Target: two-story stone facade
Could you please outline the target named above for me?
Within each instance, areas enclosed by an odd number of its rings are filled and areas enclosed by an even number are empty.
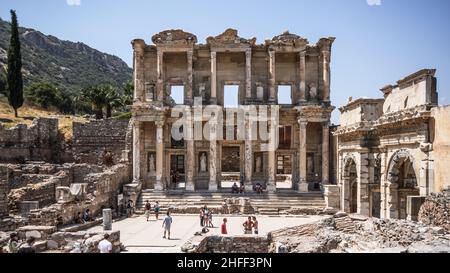
[[[330,73],[331,51],[334,38],[324,38],[312,45],[302,37],[286,32],[258,45],[255,38],[247,39],[239,37],[236,30],[229,29],[220,35],[207,38],[206,44],[198,44],[196,35],[180,30],[168,30],[152,36],[153,45],[147,45],[143,40],[137,39],[132,42],[134,53],[134,81],[135,87],[133,112],[133,171],[134,183],[141,184],[143,189],[166,190],[175,189],[189,191],[219,191],[241,181],[249,191],[259,182],[271,193],[280,190],[292,190],[303,192],[318,190],[330,181],[330,138],[329,127],[331,113],[334,109],[330,101]],[[233,86],[237,89],[236,108],[243,106],[253,106],[258,115],[264,106],[279,106],[279,119],[268,121],[268,129],[277,133],[278,149],[268,150],[262,148],[266,141],[255,136],[254,128],[257,120],[246,118],[244,123],[233,128],[233,137],[217,137],[226,127],[221,123],[210,123],[205,131],[209,138],[175,140],[171,130],[179,117],[173,114],[173,109],[184,105],[184,112],[189,112],[187,122],[195,127],[198,123],[202,129],[208,121],[205,115],[197,115],[195,111],[206,112],[209,106],[217,106],[224,118],[232,107],[227,107],[228,86]],[[279,91],[287,92],[288,101],[280,101]],[[276,108],[268,108],[271,113]],[[181,88],[181,93],[174,93]]]

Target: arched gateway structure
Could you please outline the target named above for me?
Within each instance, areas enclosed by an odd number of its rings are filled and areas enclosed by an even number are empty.
[[[395,86],[390,85],[380,89],[384,94],[384,99],[360,99],[354,100],[350,98],[348,104],[340,109],[341,115],[341,126],[333,133],[337,139],[339,184],[341,196],[341,209],[370,216],[386,218],[416,219],[422,197],[434,192],[440,191],[434,178],[436,152],[433,148],[433,142],[436,135],[440,135],[435,123],[443,121],[434,119],[433,114],[438,107],[438,96],[436,90],[435,70],[426,69],[417,72],[397,82]],[[355,197],[353,187],[355,182],[357,192]],[[355,200],[357,209],[352,205]],[[446,128],[441,128],[444,133]]]
[[[143,40],[137,39],[132,42],[134,53],[134,103],[132,108],[133,136],[133,185],[138,188],[160,191],[180,190],[189,192],[200,191],[216,192],[228,189],[234,183],[243,183],[247,190],[251,190],[258,183],[266,187],[269,192],[283,191],[304,192],[321,190],[323,185],[330,183],[330,170],[334,168],[330,159],[330,115],[334,109],[330,101],[330,75],[331,51],[334,38],[323,38],[313,45],[300,36],[286,32],[258,45],[255,38],[247,39],[239,37],[237,30],[229,29],[220,35],[208,38],[206,44],[198,44],[196,35],[180,30],[168,30],[152,36],[153,45],[147,45]],[[240,110],[235,114],[230,110],[243,106],[251,106],[254,113],[247,114],[242,124],[225,125],[219,121],[209,122],[211,106],[217,106],[220,111],[215,112],[214,116],[226,122],[237,119]],[[177,132],[196,137],[180,139],[174,137],[173,129],[179,118],[179,113],[173,116],[173,110],[181,108],[186,119]],[[261,124],[259,116],[267,106],[270,117],[278,111],[280,117]],[[260,137],[263,129],[277,133],[267,139]],[[267,149],[267,143],[273,140],[278,144],[274,149]],[[192,133],[189,125],[193,125]]]

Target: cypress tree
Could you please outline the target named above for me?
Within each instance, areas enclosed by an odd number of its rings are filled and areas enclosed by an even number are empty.
[[[17,109],[21,107],[24,101],[23,94],[23,80],[22,71],[21,49],[19,37],[18,25],[16,13],[14,10],[11,10],[11,37],[10,44],[7,55],[8,56],[7,79],[7,83],[8,97],[9,103],[13,108],[15,113],[15,117],[18,117]]]

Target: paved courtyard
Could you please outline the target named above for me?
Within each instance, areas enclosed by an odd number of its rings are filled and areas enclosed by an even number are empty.
[[[144,216],[137,216],[113,223],[113,230],[120,230],[121,241],[127,249],[127,252],[136,253],[177,253],[181,252],[181,246],[197,232],[201,230],[199,217],[194,215],[172,215],[173,220],[171,240],[163,239],[162,219],[156,221],[153,216],[148,223]],[[281,216],[274,217],[264,216],[258,217],[260,229],[260,235],[265,235],[269,232],[283,228],[295,226],[314,222],[323,218],[322,216],[285,217]],[[234,216],[226,216],[228,219],[228,229],[229,235],[243,235],[243,230],[242,224],[246,221],[246,217]],[[220,226],[223,216],[216,216],[213,223],[216,228],[211,228],[209,235],[220,234]],[[102,227],[98,226],[90,229],[90,231],[101,231]]]

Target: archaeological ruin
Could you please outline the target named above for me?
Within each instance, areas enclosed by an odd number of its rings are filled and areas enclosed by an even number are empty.
[[[368,245],[360,244],[361,238],[391,238],[375,247],[402,247],[403,251],[420,251],[423,241],[419,235],[405,245],[404,240],[413,233],[423,233],[429,242],[443,245],[450,228],[448,197],[450,192],[449,169],[450,107],[438,105],[437,78],[433,69],[421,70],[381,89],[384,99],[349,98],[348,103],[340,108],[340,125],[332,125],[330,121],[334,107],[330,99],[331,87],[331,53],[335,37],[323,38],[313,45],[306,39],[287,31],[259,45],[255,38],[243,38],[232,28],[219,35],[207,38],[205,44],[198,43],[196,35],[180,30],[167,30],[152,36],[152,46],[139,39],[131,41],[134,54],[134,97],[131,120],[107,119],[73,123],[70,141],[64,138],[58,128],[58,119],[36,118],[31,126],[23,125],[7,128],[0,123],[0,248],[6,244],[10,232],[17,231],[21,239],[33,236],[37,238],[40,252],[52,251],[69,252],[80,242],[87,252],[95,252],[103,233],[87,232],[90,227],[101,225],[103,209],[110,209],[115,220],[120,218],[128,201],[134,201],[138,214],[142,212],[145,202],[160,202],[161,214],[169,210],[177,214],[195,214],[206,204],[216,215],[319,215],[327,217],[319,223],[272,232],[267,236],[207,237],[196,246],[188,245],[185,252],[280,252],[275,245],[284,244],[287,252],[344,252],[353,248],[367,250]],[[111,234],[115,253],[124,250],[118,231],[106,231]],[[76,216],[89,208],[94,218],[90,223],[76,223]],[[389,231],[397,227],[402,230],[394,240]],[[236,185],[241,194],[233,194]],[[345,232],[353,232],[353,237],[346,236]]]

